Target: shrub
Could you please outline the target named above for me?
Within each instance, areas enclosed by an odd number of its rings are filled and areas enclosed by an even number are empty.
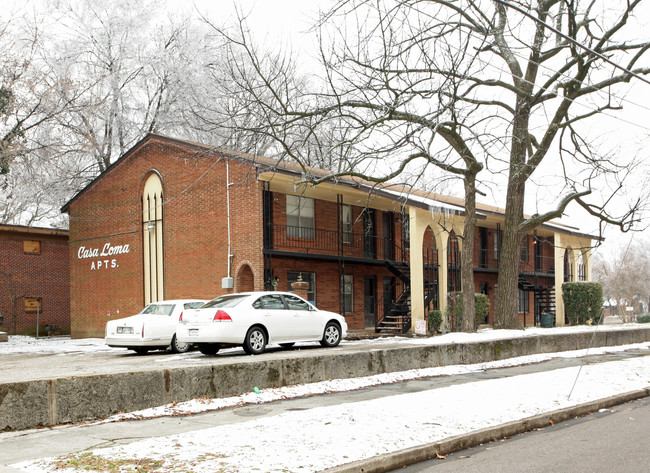
[[[565,311],[571,325],[586,324],[590,319],[596,321],[600,318],[602,311],[602,303],[603,293],[601,284],[593,282],[566,282],[562,284],[563,299],[565,307]]]
[[[459,292],[452,292],[448,293],[447,316],[450,331],[459,331],[462,326],[462,301],[463,291]],[[486,320],[489,312],[490,303],[489,298],[486,294],[475,293],[474,301],[475,305],[475,327],[478,327],[483,320]]]
[[[637,323],[650,323],[650,313],[644,313],[646,314],[641,314],[637,316]]]
[[[440,328],[443,320],[442,316],[442,312],[439,310],[430,310],[428,314],[428,328],[431,333],[435,333],[440,331]]]

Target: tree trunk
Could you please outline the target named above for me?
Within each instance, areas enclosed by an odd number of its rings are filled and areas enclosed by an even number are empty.
[[[498,284],[498,291],[495,309],[495,315],[494,328],[499,329],[521,329],[522,327],[519,321],[518,312],[518,283],[520,259],[521,236],[516,230],[515,225],[508,223],[508,213],[514,213],[514,210],[506,213],[506,221],[504,229],[504,235],[499,265]],[[510,219],[516,218],[512,215]]]
[[[476,223],[476,195],[475,182],[476,174],[470,171],[466,175],[464,180],[465,188],[465,218],[463,234],[463,242],[461,254],[461,284],[463,296],[462,331],[467,332],[473,332],[476,330],[475,323],[475,307],[474,294],[475,290],[473,270],[474,238]]]
[[[520,226],[524,219],[524,196],[525,192],[527,144],[529,142],[528,127],[530,108],[528,102],[528,97],[524,96],[519,98],[513,123],[513,132],[506,200],[506,208],[503,235],[503,243],[500,256],[498,280],[498,291],[495,309],[495,317],[494,328],[501,329],[522,329],[518,316],[518,283],[521,249],[521,244],[523,233]]]

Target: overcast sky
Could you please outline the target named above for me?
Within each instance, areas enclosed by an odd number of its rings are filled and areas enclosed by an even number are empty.
[[[331,0],[276,0],[272,2],[257,0],[237,0],[240,9],[248,15],[247,22],[254,34],[255,40],[260,44],[287,47],[301,55],[301,59],[313,54],[314,42],[308,31],[318,16],[319,8],[324,10],[335,2]],[[644,143],[650,140],[650,99],[650,85],[637,81],[633,81],[624,97],[624,112],[609,112],[599,124],[594,121],[589,124],[596,127],[600,126],[599,132],[603,145],[620,142],[624,147],[621,153],[644,153]],[[216,21],[228,24],[236,19],[234,1],[194,0],[195,7]],[[563,219],[564,223],[578,227],[584,232],[598,234],[598,221],[574,204],[568,208],[568,216]],[[535,204],[537,198],[544,202],[547,210],[558,195],[553,193],[537,194],[531,190],[526,211],[532,213],[537,210]],[[643,37],[650,26],[650,2],[646,2],[638,19],[647,26],[639,32],[639,38]],[[621,240],[627,240],[627,236],[622,236],[616,228],[610,228],[606,233],[608,244],[604,249]],[[558,163],[548,159],[548,172],[553,172]],[[189,3],[182,0],[167,0],[173,5]],[[625,140],[620,140],[620,136],[625,136]],[[644,232],[641,236],[647,236],[648,232]],[[616,95],[623,97],[620,92]]]
[[[247,23],[257,43],[271,49],[284,48],[299,56],[302,65],[309,64],[311,56],[315,56],[315,39],[308,31],[318,17],[319,9],[326,10],[335,2],[331,0],[276,0],[272,2],[267,0],[195,0],[167,0],[171,12],[179,10],[194,10],[203,13],[215,23],[221,25],[235,24],[236,18],[236,5],[247,18]],[[593,120],[590,125],[598,128],[598,134],[604,146],[621,142],[624,147],[622,154],[645,153],[645,143],[650,137],[650,102],[647,98],[650,94],[650,85],[634,80],[625,96],[624,112],[610,112],[597,121]],[[589,217],[576,204],[569,207],[569,217],[563,220],[565,223],[579,227],[582,231],[593,234],[597,233],[598,223],[596,219]],[[527,186],[529,192],[527,212],[534,213],[537,209],[535,204],[537,200],[543,203],[538,210],[548,210],[557,197],[557,193],[550,192],[544,187],[538,192],[534,192],[534,185]],[[541,181],[548,182],[547,174],[557,174],[557,160],[548,159],[547,168],[536,172],[535,177]],[[639,16],[646,27],[639,30],[639,38],[645,37],[650,26],[650,2],[645,2],[644,9]],[[45,4],[56,0],[2,0],[9,5],[18,6],[33,5],[37,11],[39,4]],[[609,241],[620,239],[618,231],[614,229],[605,233]],[[500,187],[496,186],[490,190],[498,193]],[[488,204],[492,195],[482,199]],[[622,92],[617,92],[617,96],[622,96]]]

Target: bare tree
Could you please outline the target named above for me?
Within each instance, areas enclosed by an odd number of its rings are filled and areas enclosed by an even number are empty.
[[[648,242],[640,239],[632,239],[624,245],[620,245],[610,252],[605,254],[600,253],[593,263],[593,279],[603,285],[603,294],[606,300],[615,301],[617,312],[624,322],[629,322],[625,308],[633,307],[635,311],[645,309],[650,302],[650,259],[648,255]]]
[[[0,125],[2,178],[0,222],[30,224],[46,220],[59,226],[66,223],[58,211],[62,204],[106,168],[148,132],[168,133],[187,138],[206,138],[185,119],[191,104],[217,102],[221,99],[212,92],[198,85],[208,82],[207,51],[214,51],[211,39],[203,34],[203,24],[180,12],[167,18],[164,0],[122,0],[101,4],[91,0],[65,0],[49,3],[34,13],[18,9],[0,36],[0,98]],[[215,57],[211,53],[210,57],[216,69]]]
[[[561,216],[573,201],[592,215],[625,231],[637,222],[645,201],[639,196],[623,208],[611,206],[638,163],[622,160],[601,144],[587,125],[622,107],[624,100],[616,94],[620,86],[650,72],[646,64],[650,42],[636,39],[628,27],[641,2],[636,0],[614,5],[597,1],[539,0],[511,3],[501,0],[343,0],[323,16],[317,28],[320,41],[320,70],[310,76],[296,77],[296,61],[283,54],[271,55],[255,46],[243,21],[234,32],[216,29],[230,41],[234,56],[245,57],[254,73],[237,66],[232,73],[248,100],[261,105],[258,130],[280,143],[277,152],[301,163],[307,179],[317,182],[309,173],[311,142],[324,127],[342,130],[338,138],[318,148],[324,163],[333,155],[338,163],[326,180],[349,174],[378,182],[401,178],[418,168],[415,163],[423,162],[459,177],[465,186],[466,220],[462,260],[463,267],[464,309],[473,307],[472,253],[477,172],[486,167],[492,174],[479,182],[484,186],[492,179],[505,183],[506,211],[495,314],[495,328],[520,328],[517,312],[517,285],[522,237],[541,224]],[[526,187],[537,182],[550,165],[559,179],[552,202],[527,219],[524,215]],[[472,316],[463,315],[464,330],[471,330]]]
[[[309,76],[298,74],[295,59],[284,53],[272,55],[256,47],[242,17],[235,32],[213,26],[228,42],[229,84],[239,91],[237,107],[247,112],[240,117],[254,116],[252,120],[236,120],[242,130],[271,138],[277,145],[272,150],[280,157],[293,159],[301,165],[305,180],[314,183],[351,176],[379,184],[400,180],[407,185],[419,180],[428,168],[435,167],[453,175],[463,183],[465,198],[465,222],[463,234],[461,277],[464,290],[463,331],[474,331],[473,245],[476,220],[476,175],[485,167],[477,154],[492,138],[472,130],[473,120],[458,103],[460,79],[478,66],[466,54],[474,42],[473,38],[463,38],[453,47],[446,43],[447,28],[442,25],[423,26],[410,7],[374,11],[378,17],[376,23],[366,22],[357,6],[350,3],[346,15],[357,14],[356,37],[349,39],[343,29],[328,30],[326,22],[319,26],[322,71]],[[330,170],[326,176],[315,176],[310,173],[310,166]],[[344,39],[338,44],[330,39],[330,33]]]

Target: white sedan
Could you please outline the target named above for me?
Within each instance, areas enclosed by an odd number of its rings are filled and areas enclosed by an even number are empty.
[[[178,340],[184,343],[196,344],[202,354],[216,354],[221,347],[242,346],[248,354],[257,354],[262,353],[268,343],[274,343],[287,348],[292,346],[297,342],[318,341],[324,346],[330,347],[337,346],[347,332],[347,324],[342,316],[336,313],[320,310],[295,294],[282,292],[250,292],[224,295],[214,299],[198,309],[185,311],[176,331]]]
[[[111,347],[121,347],[133,350],[139,354],[145,354],[150,350],[171,348],[174,353],[182,353],[188,351],[192,345],[178,341],[176,334],[177,323],[184,311],[200,307],[205,304],[207,300],[189,299],[175,300],[161,301],[149,304],[137,315],[110,321],[106,324],[105,337],[106,344]]]

